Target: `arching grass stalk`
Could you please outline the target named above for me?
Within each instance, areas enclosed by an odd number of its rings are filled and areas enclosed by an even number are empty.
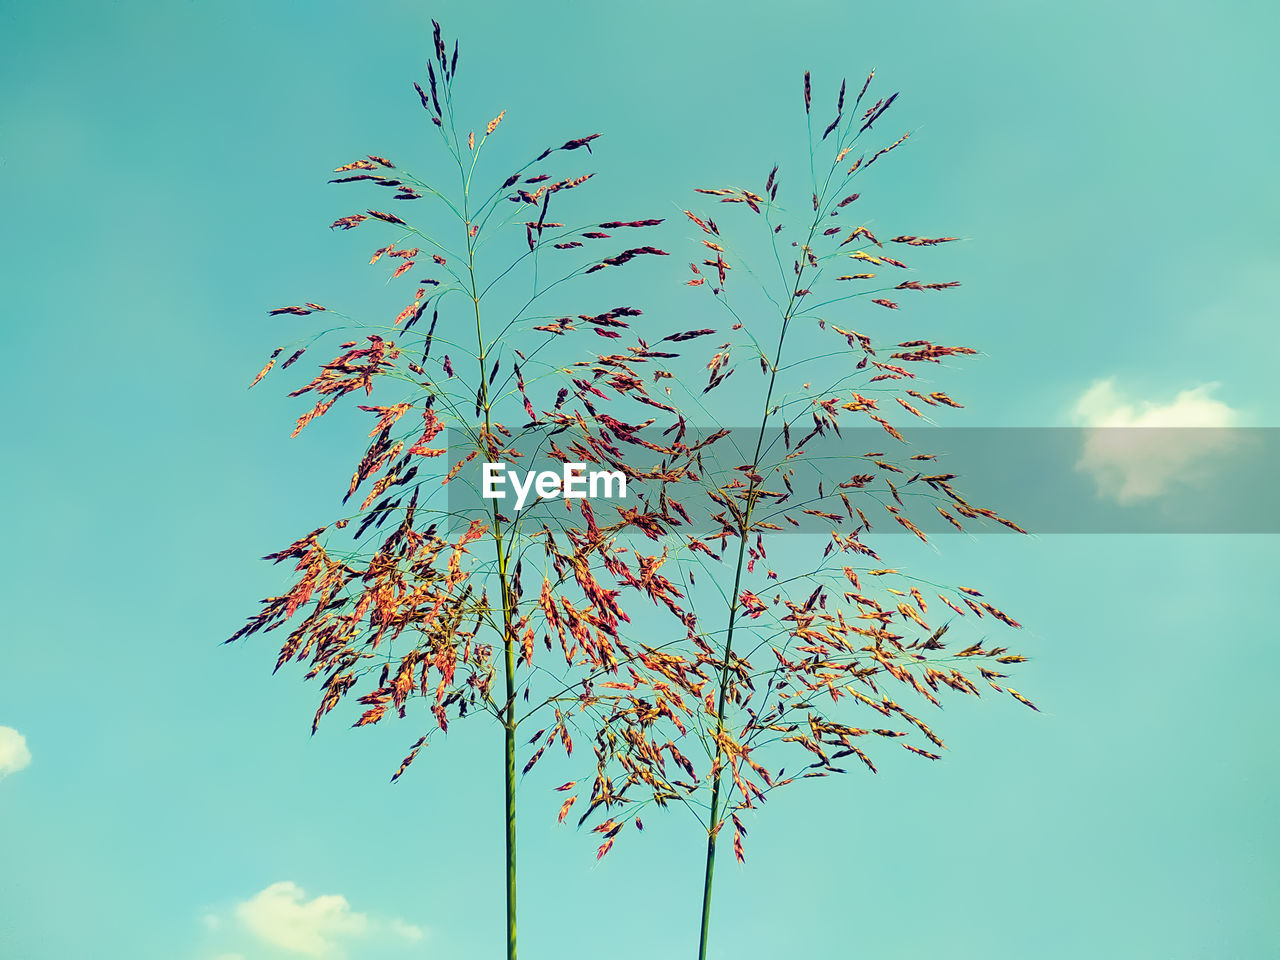
[[[750,479],[741,515],[739,543],[733,574],[733,585],[722,654],[723,663],[718,684],[719,688],[714,719],[716,752],[713,763],[712,784],[704,876],[699,944],[699,960],[706,960],[716,851],[722,810],[720,802],[724,770],[718,745],[724,733],[726,700],[729,688],[729,672],[733,649],[734,632],[741,609],[740,595],[758,483],[757,479]],[[777,344],[769,371],[768,382],[751,464],[758,464],[764,444],[767,428],[775,411],[772,406],[774,392],[792,313],[796,306],[797,298],[794,291],[789,298],[781,318]],[[806,238],[806,247],[810,245],[820,222],[821,213],[816,213]],[[806,266],[802,264],[794,289],[799,289]]]
[[[847,115],[842,82],[835,117],[816,140],[812,127],[810,75],[804,74],[804,93],[813,212],[788,272],[779,249],[777,165],[769,174],[762,195],[740,188],[700,189],[699,193],[750,208],[767,226],[785,293],[761,292],[777,311],[777,343],[768,356],[747,315],[730,305],[724,291],[729,271],[739,266],[755,276],[712,217],[684,212],[703,232],[702,244],[713,252],[690,285],[708,287],[748,340],[741,349],[757,353],[767,381],[750,459],[730,473],[731,481],[707,487],[723,528],[706,539],[738,542],[731,569],[711,567],[714,583],[732,581],[723,633],[714,649],[705,630],[699,634],[697,663],[714,668],[714,698],[707,696],[710,783],[698,948],[698,960],[707,960],[717,850],[721,829],[732,820],[735,856],[742,861],[744,828],[736,812],[759,805],[772,790],[798,779],[845,772],[833,761],[854,755],[874,773],[877,768],[855,740],[870,733],[892,739],[908,736],[884,723],[873,731],[850,725],[815,700],[845,701],[903,721],[937,748],[944,744],[929,727],[882,691],[885,675],[937,705],[940,685],[970,695],[979,691],[966,666],[1000,692],[995,666],[1023,660],[999,647],[984,650],[982,640],[948,657],[941,639],[948,625],[932,630],[924,620],[929,605],[918,588],[925,584],[884,565],[875,551],[858,539],[872,524],[852,495],[890,511],[896,523],[924,541],[925,534],[901,509],[906,505],[890,476],[905,472],[885,453],[863,455],[883,473],[887,496],[877,497],[871,473],[817,477],[809,497],[792,489],[793,464],[804,462],[804,444],[816,437],[839,433],[840,410],[866,414],[898,442],[904,437],[877,411],[888,390],[870,384],[915,378],[904,365],[976,352],[966,347],[944,347],[922,340],[899,342],[894,364],[877,359],[872,338],[844,326],[870,322],[843,319],[857,297],[866,297],[879,309],[898,310],[899,304],[880,295],[889,290],[942,290],[958,283],[866,284],[877,272],[846,273],[835,278],[865,288],[851,294],[812,299],[829,267],[907,269],[907,265],[883,252],[884,243],[866,226],[838,222],[860,194],[847,192],[852,178],[905,141],[906,136],[844,167],[859,140],[894,101],[896,93],[857,115],[871,80],[869,75]],[[817,569],[801,576],[756,570],[755,580],[777,591],[771,603],[786,612],[744,653],[737,649],[747,615],[755,622],[771,605],[747,587],[749,573],[767,557],[761,535],[786,529],[773,520],[803,529],[804,514],[835,523],[861,521],[846,537],[833,530]],[[783,373],[833,356],[821,350],[783,365],[788,336],[800,319],[818,328],[809,333],[838,334],[861,360],[812,393],[808,381],[794,396],[781,398]],[[887,610],[862,584],[852,564],[833,578],[824,563],[832,553],[878,561],[863,577],[900,576],[912,589],[887,591],[912,601]],[[987,518],[1021,531],[1015,524],[965,501],[949,483],[954,475],[917,473],[899,484],[923,483],[961,516]],[[751,752],[790,742],[818,758],[799,777],[768,770]],[[1019,625],[970,588],[958,588],[955,600],[938,596],[955,613],[987,614],[1014,627]],[[733,344],[723,344],[712,361],[709,391],[728,378]],[[904,391],[919,404],[959,407],[943,392]],[[722,557],[692,537],[690,555],[703,570]],[[924,248],[956,239],[901,235],[888,242]],[[820,178],[815,152],[831,135],[832,161]],[[750,657],[771,647],[778,663],[768,668],[750,667]],[[887,629],[903,625],[933,632],[925,639],[909,640]],[[866,382],[847,401],[839,395],[853,379]],[[908,412],[921,418],[920,411],[902,396],[889,395]],[[936,760],[939,755],[901,740],[908,751]],[[810,418],[813,427],[794,442],[791,431]],[[805,600],[788,596],[799,585],[809,594]],[[937,511],[957,528],[961,525],[939,505]],[[768,477],[787,492],[764,489]],[[839,326],[825,319],[840,310]]]
[[[615,342],[640,310],[630,306],[588,310],[563,302],[564,282],[666,253],[651,245],[618,248],[621,239],[662,221],[596,218],[571,224],[554,221],[551,208],[595,175],[577,170],[565,176],[547,172],[548,160],[588,156],[597,134],[563,140],[519,166],[505,162],[497,177],[480,156],[506,114],[498,111],[478,135],[456,121],[457,43],[450,54],[435,23],[434,53],[416,95],[460,174],[456,193],[377,154],[338,166],[334,183],[357,183],[393,200],[335,220],[332,229],[395,230],[390,243],[384,234],[369,263],[394,266],[388,279],[417,289],[395,317],[369,322],[311,302],[270,311],[288,321],[321,312],[342,322],[297,340],[282,370],[330,335],[350,336],[315,378],[289,395],[315,394],[315,405],[298,419],[295,435],[347,395],[378,398],[358,407],[377,418],[342,501],[367,490],[357,509],[267,558],[294,561],[295,582],[283,595],[271,598],[230,640],[280,628],[297,615],[276,663],[309,661],[308,678],[323,677],[324,691],[311,730],[361,683],[369,683],[355,727],[377,724],[390,712],[406,718],[410,700],[423,700],[440,735],[462,717],[488,714],[502,729],[505,949],[508,960],[517,957],[517,786],[553,742],[572,753],[576,711],[606,709],[620,694],[590,695],[593,683],[634,663],[642,646],[626,646],[627,616],[616,599],[624,587],[651,592],[652,581],[634,576],[613,545],[618,532],[642,517],[598,525],[588,505],[572,515],[538,503],[514,510],[499,500],[469,501],[480,463],[509,464],[564,443],[578,456],[591,447],[607,460],[631,399],[644,400],[644,382],[627,364],[661,368],[638,341],[627,353],[603,358],[598,345]],[[531,721],[543,725],[527,744],[541,742],[517,771],[517,728]],[[607,368],[614,401],[607,414],[592,404]],[[428,741],[423,733],[390,779],[398,781]],[[561,300],[550,317],[534,312],[552,290]],[[542,591],[529,596],[521,585],[530,572],[539,576]],[[271,372],[284,346],[277,348],[253,383]],[[622,303],[616,282],[595,294]],[[447,429],[459,440],[450,450],[438,445]],[[602,571],[616,579],[619,591],[596,581]],[[635,554],[639,563],[655,569],[661,558]],[[678,474],[679,453],[667,464]],[[531,279],[531,292],[514,286]]]

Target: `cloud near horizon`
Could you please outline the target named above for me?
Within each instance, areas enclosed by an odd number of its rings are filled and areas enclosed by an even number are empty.
[[[1097,483],[1099,495],[1125,505],[1162,496],[1175,484],[1203,482],[1211,470],[1211,458],[1233,447],[1233,439],[1225,429],[1239,425],[1240,412],[1211,396],[1220,384],[1208,383],[1178,392],[1171,402],[1162,404],[1150,401],[1130,402],[1116,388],[1112,378],[1095,381],[1076,401],[1072,414],[1079,425],[1095,428],[1129,428],[1122,430],[1094,430],[1087,433],[1076,469],[1090,473]],[[1165,431],[1169,428],[1213,428],[1194,433]]]

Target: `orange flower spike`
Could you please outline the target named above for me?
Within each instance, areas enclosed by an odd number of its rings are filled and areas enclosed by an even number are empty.
[[[275,363],[275,358],[281,353],[283,348],[276,348],[269,358],[267,363],[260,371],[251,383],[250,389],[264,378],[267,373],[271,370]]]

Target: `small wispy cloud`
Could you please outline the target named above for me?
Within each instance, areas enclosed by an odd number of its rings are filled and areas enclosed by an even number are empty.
[[[0,726],[0,779],[25,768],[30,764],[32,757],[24,736],[15,729],[5,726]]]
[[[425,936],[425,931],[419,926],[397,918],[391,921],[390,925],[390,929],[393,934],[411,942],[419,942],[423,940]]]
[[[1122,428],[1126,429],[1088,429],[1076,469],[1090,473],[1097,483],[1099,494],[1124,505],[1155,498],[1167,493],[1175,484],[1203,482],[1211,471],[1212,458],[1234,445],[1228,428],[1239,425],[1241,413],[1211,395],[1220,384],[1208,383],[1178,392],[1170,402],[1133,401],[1123,396],[1112,379],[1096,380],[1078,399],[1072,412],[1077,423],[1088,428]],[[1190,431],[1167,428],[1216,428]]]

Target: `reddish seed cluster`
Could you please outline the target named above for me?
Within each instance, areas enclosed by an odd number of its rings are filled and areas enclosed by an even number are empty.
[[[876,340],[829,307],[823,272],[837,261],[907,269],[864,224],[836,221],[860,195],[847,190],[863,159],[811,197],[811,222],[785,225],[800,234],[779,316],[714,321],[652,341],[632,330],[638,307],[595,308],[554,318],[522,315],[503,333],[485,314],[472,252],[484,209],[449,236],[374,208],[333,222],[346,231],[371,218],[428,237],[443,280],[427,279],[393,322],[398,343],[373,334],[350,343],[292,396],[319,395],[293,434],[352,392],[389,391],[358,409],[376,418],[346,486],[344,503],[363,491],[359,509],[266,558],[293,562],[294,582],[230,639],[289,627],[276,664],[299,662],[323,687],[313,727],[350,695],[365,708],[354,723],[366,727],[423,699],[440,731],[467,714],[487,713],[509,728],[534,722],[526,773],[553,747],[572,757],[576,735],[594,754],[594,778],[564,783],[560,820],[583,798],[579,825],[593,820],[603,857],[639,808],[712,790],[709,833],[733,824],[735,856],[744,857],[742,810],[759,806],[776,787],[841,771],[848,757],[875,773],[869,743],[890,740],[919,756],[937,760],[944,741],[898,700],[913,696],[938,706],[946,693],[977,695],[981,681],[1002,692],[1000,667],[1023,659],[1000,646],[947,647],[948,628],[914,581],[890,567],[863,539],[875,516],[926,540],[902,493],[930,493],[930,508],[959,530],[962,518],[1019,526],[962,498],[948,473],[912,474],[883,453],[867,453],[846,477],[805,490],[795,469],[807,443],[866,418],[903,443],[886,411],[962,406],[943,391],[891,390],[915,377],[908,365],[975,353],[969,348],[894,337],[898,366],[878,360]],[[428,496],[474,461],[514,461],[519,439],[543,430],[551,457],[615,469],[657,491],[644,505],[595,510],[587,501],[566,502],[537,527],[494,511],[483,517],[442,517]],[[540,250],[569,277],[669,254],[655,245],[633,246],[603,257],[572,252],[617,230],[658,227],[661,219],[608,220],[571,226],[548,218],[551,204],[592,177],[529,173],[557,151],[591,150],[596,133],[549,148],[502,182],[494,197],[531,208],[522,228],[532,261]],[[758,406],[759,432],[781,428],[782,447],[717,472],[714,455],[730,432],[726,427],[693,442],[689,400],[723,386],[743,356],[762,379],[743,395]],[[830,336],[853,357],[831,389],[795,388],[783,414],[779,396],[786,338]],[[707,287],[720,304],[729,277],[745,277],[714,219],[685,210],[703,235],[689,285]],[[802,523],[829,523],[831,533],[813,571],[770,570],[765,537]],[[844,82],[823,137],[838,165],[893,103],[896,93],[859,114],[869,75],[846,119]],[[427,89],[415,84],[422,106],[447,138],[458,49],[448,56],[437,23]],[[337,167],[337,183],[394,188],[398,199],[420,197],[426,185],[380,156]],[[772,168],[762,191],[701,188],[698,193],[767,221],[768,237],[779,242],[778,169]],[[482,319],[480,340],[465,342],[473,317],[440,328],[452,355],[430,357],[445,294],[461,290]],[[969,587],[937,595],[949,613],[1020,625]],[[896,312],[902,305],[875,293],[944,289],[959,285],[908,280],[882,289],[840,285],[840,290]],[[728,609],[694,612],[695,575],[723,584]],[[672,619],[665,631],[639,633],[630,626],[638,604]],[[406,274],[421,250],[395,248],[405,232],[373,255],[399,258],[390,278]],[[550,344],[576,347],[578,358],[546,365],[537,354]],[[955,240],[902,234],[888,242],[924,248]],[[680,364],[707,369],[706,387],[689,383]],[[883,392],[871,397],[847,388],[849,373]],[[271,311],[302,317],[325,308],[310,303]],[[465,438],[462,449],[437,446],[446,428]],[[391,779],[402,776],[426,742],[415,742]],[[874,312],[856,324],[898,323],[898,315]],[[711,523],[692,521],[693,505],[705,505]],[[869,282],[875,272],[825,276]],[[811,80],[804,74],[804,105],[812,110]],[[253,383],[274,368],[278,347]],[[776,355],[765,355],[758,343],[778,343]],[[431,306],[428,330],[415,326]],[[492,135],[506,111],[484,128]]]

